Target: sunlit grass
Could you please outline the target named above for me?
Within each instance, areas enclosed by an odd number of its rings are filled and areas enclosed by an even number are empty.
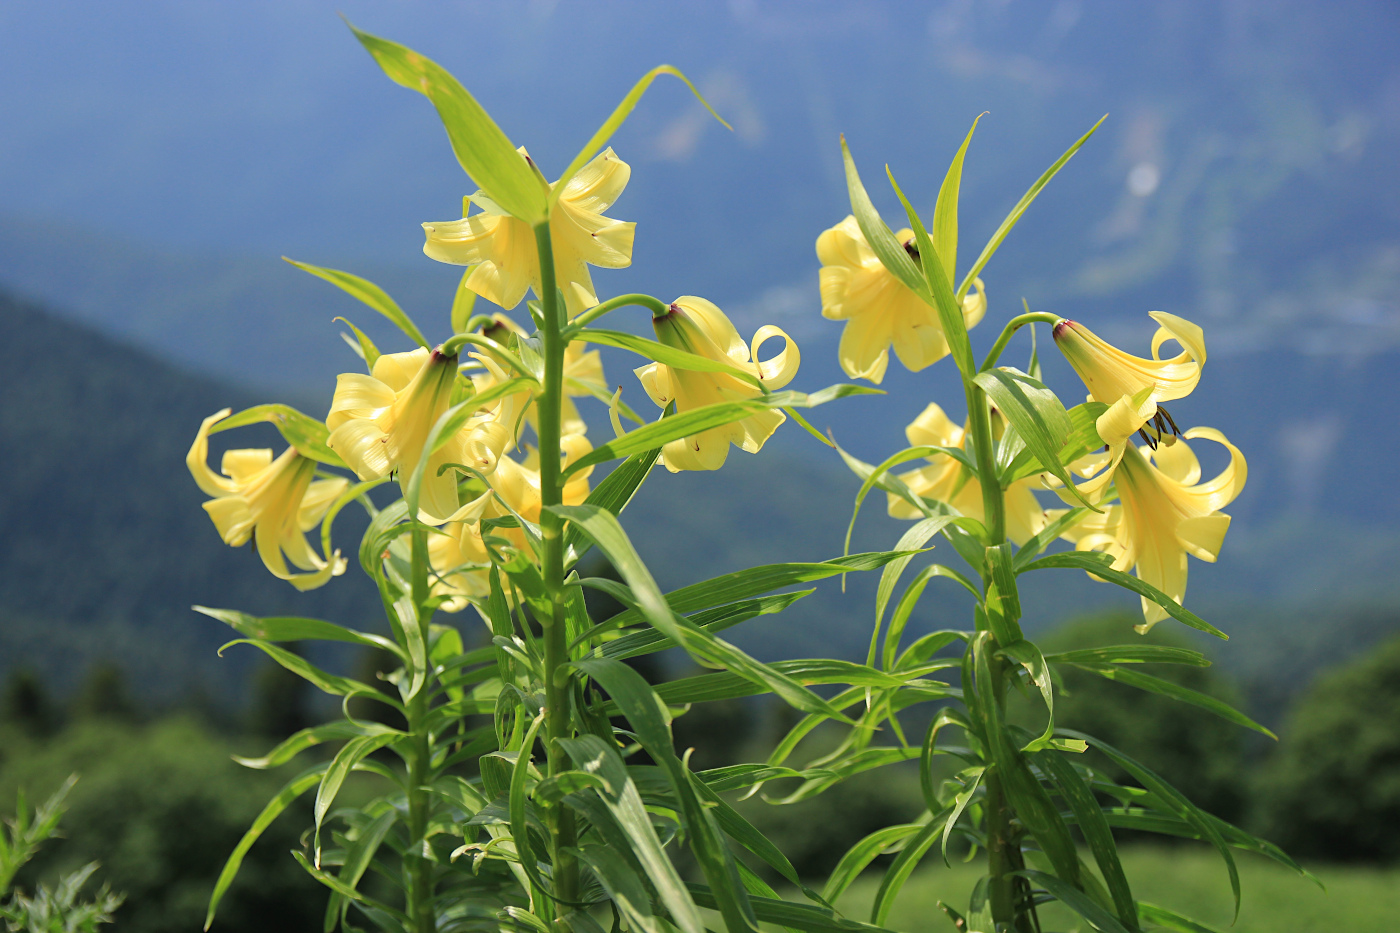
[[[1223,863],[1211,850],[1189,847],[1172,848],[1132,847],[1123,852],[1125,869],[1137,899],[1172,908],[1210,926],[1234,933],[1367,933],[1400,929],[1400,868],[1312,866],[1327,890],[1279,865],[1253,856],[1238,855],[1243,897],[1239,920],[1231,927],[1232,899]],[[912,877],[899,896],[886,925],[899,931],[953,931],[936,904],[942,899],[964,911],[968,894],[985,867],[979,862],[967,866],[956,861],[950,870],[934,859]],[[852,919],[869,920],[868,908],[879,883],[879,872],[871,871],[837,905]],[[1044,930],[1089,933],[1091,926],[1054,906],[1042,910],[1041,919]]]

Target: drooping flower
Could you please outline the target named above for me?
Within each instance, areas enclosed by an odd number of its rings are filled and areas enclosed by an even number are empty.
[[[441,607],[443,611],[457,612],[470,603],[470,598],[483,597],[489,593],[490,554],[483,536],[481,520],[503,518],[512,514],[538,525],[542,510],[537,450],[532,448],[522,463],[505,456],[488,479],[490,488],[477,498],[463,506],[428,542],[429,559],[436,576],[433,593],[451,597]],[[578,505],[588,498],[591,467],[585,467],[568,478],[561,492],[564,505]],[[573,434],[561,436],[562,465],[566,466],[590,452],[593,446],[582,435]],[[504,539],[519,551],[528,548],[525,532],[520,527],[497,527],[486,533]]]
[[[419,462],[432,427],[449,406],[457,370],[457,357],[421,348],[409,352],[381,355],[370,374],[340,374],[326,423],[331,430],[328,443],[364,481],[397,472],[401,487],[405,489]],[[440,469],[450,463],[467,463],[488,473],[514,438],[508,428],[490,410],[469,423],[431,456],[425,467],[419,506],[424,521],[441,522],[458,510],[457,473]]]
[[[821,262],[820,283],[823,317],[846,321],[838,352],[843,371],[851,378],[865,378],[879,385],[885,375],[891,345],[904,367],[917,372],[945,357],[950,352],[937,312],[883,266],[867,242],[853,215],[819,235],[815,249]],[[974,281],[975,292],[962,299],[962,314],[969,330],[986,314],[986,299],[981,279]],[[904,229],[895,234],[908,250],[914,253],[912,230]]]
[[[303,591],[317,588],[344,572],[347,563],[337,550],[324,559],[309,546],[304,534],[320,522],[336,498],[349,487],[344,478],[315,480],[316,463],[290,447],[274,460],[271,449],[239,449],[226,451],[221,462],[221,476],[208,467],[208,437],[211,427],[231,413],[225,409],[203,420],[187,456],[187,465],[198,487],[213,498],[203,504],[225,543],[236,548],[253,539],[260,558],[271,573]],[[292,573],[287,566],[288,561],[305,573]]]
[[[673,303],[668,313],[652,320],[659,342],[706,358],[726,362],[755,375],[769,391],[790,383],[801,362],[798,347],[780,328],[767,324],[756,332],[751,344],[747,346],[729,319],[716,305],[702,298],[684,295]],[[763,410],[745,418],[667,443],[663,448],[662,461],[669,471],[718,469],[725,463],[730,443],[755,454],[787,417],[778,410]],[[663,409],[675,401],[677,414],[712,404],[756,398],[762,394],[757,387],[732,374],[678,369],[659,362],[634,370],[652,400]],[[781,337],[786,342],[782,352],[766,361],[758,361],[759,346],[771,337]]]
[[[938,453],[927,458],[930,464],[897,476],[917,495],[948,504],[965,516],[986,521],[980,482],[956,459],[948,454]],[[1005,492],[1005,520],[1007,536],[1018,545],[1023,544],[1045,527],[1047,516],[1031,490],[1038,488],[1035,477],[1014,482]],[[950,420],[939,405],[931,403],[906,429],[906,436],[911,446],[935,446],[965,449],[966,431]],[[925,515],[896,494],[888,493],[888,511],[893,518],[921,519]],[[994,423],[1002,427],[1002,417],[998,412],[994,417]]]
[[[598,303],[588,265],[612,269],[630,266],[635,224],[606,218],[602,214],[618,199],[630,177],[630,168],[609,147],[570,178],[549,217],[557,286],[563,291],[569,317]],[[423,223],[426,236],[424,251],[430,258],[447,263],[476,266],[466,279],[465,288],[509,310],[518,304],[530,287],[540,296],[542,286],[534,232],[528,224],[506,213],[480,193],[467,197],[461,221]],[[482,208],[477,214],[466,215],[471,202]]]
[[[1152,359],[1137,358],[1113,346],[1079,323],[1063,319],[1054,325],[1053,333],[1056,344],[1090,391],[1090,399],[1110,406],[1096,421],[1100,437],[1113,450],[1121,448],[1134,433],[1141,430],[1150,444],[1168,432],[1175,434],[1175,426],[1159,403],[1188,396],[1197,385],[1206,356],[1203,332],[1198,326],[1180,317],[1163,312],[1151,312],[1150,316],[1160,325],[1151,343]],[[1169,340],[1175,340],[1183,351],[1167,361],[1159,357],[1160,347]]]
[[[1097,515],[1091,513],[1063,535],[1081,550],[1100,550],[1114,557],[1113,569],[1124,571],[1135,568],[1137,576],[1179,602],[1184,600],[1187,582],[1187,554],[1211,562],[1215,561],[1230,523],[1230,516],[1220,511],[1240,493],[1247,479],[1247,462],[1239,450],[1218,430],[1202,427],[1187,431],[1172,443],[1160,443],[1156,449],[1128,444],[1118,462],[1106,470],[1117,491],[1119,503]],[[1201,465],[1185,440],[1197,438],[1220,442],[1230,453],[1230,462],[1215,478],[1201,483]],[[1168,615],[1157,603],[1142,599],[1145,623],[1137,628],[1143,633]]]

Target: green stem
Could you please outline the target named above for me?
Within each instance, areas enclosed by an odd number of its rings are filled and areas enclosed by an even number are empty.
[[[547,714],[545,737],[549,775],[554,775],[568,768],[559,739],[571,737],[567,664],[569,660],[565,614],[562,520],[548,508],[562,503],[560,444],[564,354],[567,342],[564,313],[557,293],[549,221],[534,227],[540,267],[545,373],[543,394],[537,399],[542,535],[544,551],[543,583],[550,606],[550,616],[541,619],[545,648],[544,670]],[[576,845],[576,828],[572,810],[564,806],[549,810],[555,894],[564,901],[579,901],[579,870],[576,860],[562,851]]]
[[[985,805],[986,817],[986,844],[988,859],[989,897],[993,920],[998,929],[1017,930],[1016,919],[1015,877],[1010,874],[1018,868],[1015,849],[1020,843],[1014,834],[1011,822],[1013,814],[1005,794],[1000,776],[994,767],[987,772]],[[1001,706],[1004,701],[1006,682],[1004,662],[994,656],[990,666],[994,687],[994,702]]]
[[[422,856],[429,818],[429,805],[426,788],[430,766],[431,744],[426,725],[428,710],[428,692],[426,684],[409,700],[406,710],[407,725],[411,738],[407,764],[407,789],[409,848],[405,854],[408,912],[414,933],[436,933],[432,871],[432,863]],[[427,644],[430,615],[425,605],[429,593],[426,530],[419,524],[411,533],[412,594],[420,638]]]
[[[984,511],[983,522],[987,530],[988,538],[984,543],[988,546],[996,546],[1005,541],[1005,522],[1003,493],[997,474],[988,401],[985,392],[970,380],[964,379],[964,385],[969,417],[969,427],[982,495]]]
[[[979,372],[987,371],[993,367],[1014,333],[1021,327],[1029,323],[1041,322],[1053,325],[1063,319],[1056,315],[1046,312],[1029,312],[1013,318],[1007,323],[991,349],[984,360]]]
[[[660,300],[646,294],[627,294],[615,297],[581,313],[572,323],[570,329],[581,328],[608,313],[621,307],[632,306],[646,307],[655,316],[659,316],[669,311],[669,306]]]

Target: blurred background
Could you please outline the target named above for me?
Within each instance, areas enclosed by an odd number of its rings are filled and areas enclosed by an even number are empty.
[[[100,856],[114,885],[130,892],[124,929],[187,929],[198,917],[217,867],[266,794],[224,756],[264,746],[317,714],[316,702],[242,648],[215,655],[228,630],[188,609],[193,602],[379,627],[377,599],[356,569],[320,591],[301,595],[219,541],[182,460],[200,419],[220,408],[283,400],[322,416],[339,372],[359,368],[332,318],[346,315],[391,352],[409,346],[355,300],[281,262],[284,255],[376,280],[438,340],[460,271],[424,258],[420,222],[455,219],[470,190],[428,101],[388,81],[335,15],[421,51],[451,70],[552,178],[644,70],[665,61],[684,69],[735,130],[714,123],[678,81],[659,81],[612,143],[634,174],[611,216],[638,222],[633,268],[594,274],[600,294],[705,295],[726,310],[744,333],[775,322],[802,346],[802,390],[845,380],[834,361],[841,325],[820,318],[814,239],[848,213],[838,139],[844,132],[878,207],[894,222],[901,212],[878,176],[886,163],[927,217],[949,160],[975,117],[986,110],[967,157],[961,200],[962,269],[1038,174],[1105,112],[1103,127],[1040,196],[984,273],[991,310],[972,340],[982,350],[1021,304],[1075,318],[1132,352],[1144,353],[1159,309],[1203,325],[1211,355],[1197,393],[1172,408],[1178,423],[1218,427],[1245,451],[1251,474],[1218,565],[1193,562],[1188,605],[1231,635],[1196,688],[1233,698],[1282,738],[1277,745],[1135,697],[1117,684],[1079,686],[1084,726],[1173,749],[1169,774],[1194,796],[1312,859],[1387,861],[1400,858],[1400,501],[1393,471],[1400,342],[1400,10],[1392,2],[973,0],[920,4],[845,2],[288,2],[103,4],[51,0],[0,4],[0,336],[6,351],[0,405],[9,479],[0,489],[1,812],[21,784],[40,794],[82,770],[69,837],[37,871]],[[654,474],[624,521],[664,586],[677,586],[760,561],[824,559],[839,554],[857,483],[831,450],[788,424],[758,458],[735,452],[719,474]],[[904,446],[903,427],[931,400],[961,417],[960,391],[947,363],[914,375],[892,366],[882,395],[843,400],[812,413],[854,455],[875,462]],[[853,578],[731,634],[755,654],[863,655],[874,581]],[[1029,581],[1027,627],[1051,640],[1128,641],[1137,598],[1068,574]],[[318,922],[317,894],[285,856],[294,830],[266,844],[228,922],[300,930]],[[804,818],[770,807],[817,874],[844,848],[829,841],[898,810],[901,790],[852,789],[847,826],[803,842]],[[685,728],[716,741],[717,760],[770,739],[781,714],[740,703]],[[873,499],[856,530],[857,549],[888,549],[902,530]],[[927,596],[910,633],[958,623],[968,606],[944,592]],[[607,351],[607,377],[640,412],[653,410],[631,373],[637,358]],[[1071,403],[1083,390],[1041,333],[1047,380]],[[618,312],[608,325],[645,333],[647,320]],[[1019,339],[1004,359],[1023,366],[1029,343]],[[236,446],[281,443],[249,429]],[[358,530],[345,520],[336,537],[350,551]],[[364,668],[375,660],[342,655],[325,662]],[[606,435],[597,405],[583,412]]]

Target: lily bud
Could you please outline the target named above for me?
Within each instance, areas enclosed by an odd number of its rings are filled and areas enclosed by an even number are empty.
[[[187,465],[199,488],[214,498],[203,504],[225,543],[238,548],[253,538],[259,556],[270,573],[304,591],[317,588],[345,570],[346,562],[337,550],[325,560],[308,545],[304,534],[320,522],[336,498],[348,488],[348,481],[342,478],[314,480],[316,464],[290,447],[274,460],[270,449],[242,449],[225,451],[219,476],[208,465],[208,435],[212,426],[230,414],[229,408],[204,419],[187,456]],[[306,573],[294,574],[288,570],[287,560]]]

